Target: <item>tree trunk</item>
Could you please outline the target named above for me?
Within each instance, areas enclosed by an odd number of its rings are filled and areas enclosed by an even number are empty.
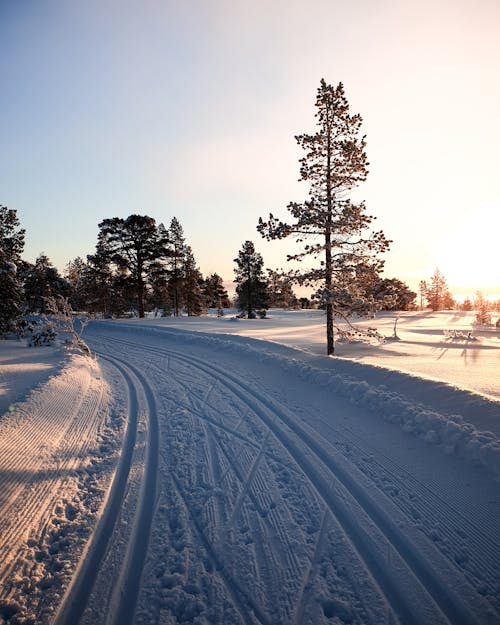
[[[331,178],[332,174],[331,159],[332,155],[331,136],[331,131],[328,127],[327,140],[327,161],[326,182],[327,204],[327,220],[325,232],[325,286],[327,291],[330,292],[333,284],[333,272],[332,249],[331,237],[332,233],[332,214],[333,208],[332,187]],[[330,300],[330,294],[328,294],[328,300],[326,304],[327,322],[327,356],[334,355],[334,337],[333,314],[333,304]]]
[[[138,312],[139,318],[144,318],[145,314],[144,309],[143,290],[143,285],[140,283],[138,286],[138,297],[137,295],[138,303]]]
[[[251,290],[250,278],[248,278],[247,283],[247,318],[250,319],[252,314],[251,294],[252,288]]]
[[[326,306],[327,320],[327,355],[334,355],[334,338],[333,315],[333,304],[329,301]]]

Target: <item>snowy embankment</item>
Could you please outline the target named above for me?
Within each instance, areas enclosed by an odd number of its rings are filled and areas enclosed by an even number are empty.
[[[303,625],[399,623],[403,625],[485,625],[500,622],[500,499],[499,472],[500,406],[488,367],[499,355],[496,336],[475,341],[476,356],[471,359],[469,346],[441,350],[442,331],[427,322],[423,333],[408,320],[398,349],[412,352],[400,366],[407,371],[418,366],[418,350],[430,351],[442,380],[461,366],[483,368],[489,397],[396,370],[373,366],[344,357],[331,359],[319,355],[320,315],[254,321],[163,319],[92,322],[85,336],[98,361],[77,357],[0,419],[1,477],[14,494],[1,500],[0,516],[12,529],[0,575],[0,624],[111,625],[170,624]],[[369,359],[364,347],[354,346],[356,358]],[[412,334],[427,341],[412,349]]]
[[[110,424],[106,418],[109,395],[108,384],[101,378],[99,366],[89,358],[69,355],[58,348],[30,349],[17,342],[8,341],[2,344],[1,359],[5,385],[4,405],[10,406],[0,419],[0,622],[25,623],[49,622],[70,580],[94,525],[97,512],[104,499],[106,483],[111,477],[114,459],[109,453],[113,444],[115,457],[118,451],[120,423]],[[24,395],[24,400],[17,403],[11,401]]]

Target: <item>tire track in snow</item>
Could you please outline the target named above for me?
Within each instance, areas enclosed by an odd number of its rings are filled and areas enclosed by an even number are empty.
[[[356,519],[345,505],[343,498],[348,495],[349,491],[339,497],[327,479],[313,462],[302,452],[304,443],[319,457],[316,443],[299,426],[300,442],[291,437],[279,423],[284,422],[289,426],[288,420],[275,406],[275,401],[268,397],[262,398],[258,392],[244,384],[237,378],[213,365],[207,367],[204,362],[192,356],[188,357],[172,350],[168,350],[170,357],[185,362],[218,380],[220,384],[231,390],[240,400],[249,406],[254,414],[267,425],[311,482],[320,496],[342,527],[355,549],[358,555],[370,571],[376,583],[387,598],[391,606],[405,625],[418,625],[419,621],[415,614],[416,606],[409,604],[401,589],[400,579],[395,579],[383,569],[380,563],[380,554],[375,551],[370,534],[361,526],[356,527]],[[337,483],[338,477],[335,471],[329,472]],[[366,503],[360,507],[366,511]],[[297,434],[291,428],[289,433]],[[455,620],[453,625],[462,621]],[[268,406],[273,405],[272,411]],[[323,462],[325,458],[319,458]],[[472,620],[463,622],[475,622]],[[440,620],[444,623],[445,619]]]
[[[324,509],[323,515],[314,553],[300,589],[296,606],[296,612],[293,619],[292,625],[302,625],[304,616],[307,592],[311,584],[311,581],[315,573],[315,570],[319,564],[321,550],[324,548],[324,544],[329,515],[330,513],[327,507]]]
[[[490,596],[494,600],[498,592],[499,574],[498,560],[495,556],[500,550],[497,542],[496,549],[491,549],[493,539],[487,537],[482,529],[464,517],[460,510],[447,503],[430,488],[392,460],[376,451],[369,442],[344,426],[342,433],[328,422],[320,418],[321,427],[328,430],[337,440],[346,439],[345,445],[349,445],[349,456],[362,472],[375,482],[382,492],[388,492],[392,500],[409,518],[413,518],[421,527],[422,531],[451,562],[457,563],[483,587],[488,589]],[[474,544],[463,553],[464,527],[473,532]],[[478,545],[482,549],[473,549]],[[433,518],[432,524],[427,520]]]
[[[137,599],[139,593],[141,577],[148,549],[150,535],[156,501],[156,491],[159,463],[159,427],[155,397],[148,383],[138,369],[113,356],[113,360],[130,368],[139,381],[145,394],[149,412],[146,461],[134,526],[132,542],[129,546],[121,577],[118,581],[115,597],[119,597],[119,607],[109,622],[113,625],[130,625],[133,621]]]
[[[145,394],[149,409],[148,418],[147,458],[141,485],[141,492],[135,517],[132,541],[129,545],[111,603],[112,607],[118,603],[118,608],[105,616],[106,621],[120,625],[127,625],[133,621],[134,611],[140,584],[140,578],[146,555],[149,536],[155,502],[156,482],[158,467],[158,425],[153,394],[141,373],[131,365],[115,357],[99,353],[100,358],[109,362],[118,370],[126,385],[129,398],[129,417],[120,459],[101,518],[90,545],[55,621],[53,625],[76,625],[82,616],[93,588],[96,575],[112,536],[121,508],[127,487],[137,436],[139,405],[136,385],[130,373],[136,378]]]
[[[240,493],[234,507],[229,521],[232,526],[239,513],[243,500],[247,495],[258,468],[263,455],[270,432],[269,431],[264,440],[258,453],[253,462],[247,477],[244,479]]]
[[[251,596],[237,581],[231,573],[224,565],[223,561],[219,556],[205,534],[196,515],[194,515],[187,501],[183,490],[175,474],[172,474],[172,478],[175,484],[176,490],[192,523],[192,526],[204,547],[214,567],[220,574],[224,582],[235,607],[246,625],[272,625],[271,622],[262,611],[259,605],[253,601]]]
[[[282,459],[273,453],[270,446],[264,447],[270,436],[270,431],[268,427],[260,443],[239,434],[238,430],[249,414],[248,406],[245,407],[233,430],[221,425],[220,429],[233,435],[240,442],[240,446],[233,453],[229,452],[229,443],[220,439],[213,431],[216,422],[207,415],[207,408],[216,412],[216,408],[206,403],[204,411],[198,396],[194,402],[189,394],[192,389],[192,384],[176,381],[187,392],[191,402],[190,415],[198,417],[201,421],[207,421],[211,429],[212,436],[208,443],[215,454],[214,440],[228,467],[219,479],[215,478],[213,482],[214,486],[221,484],[231,471],[240,484],[240,493],[236,500],[229,525],[223,525],[221,530],[231,531],[235,529],[236,513],[240,510],[245,498],[249,499],[268,529],[269,535],[279,558],[282,566],[274,571],[273,578],[279,578],[282,569],[288,582],[294,583],[302,574],[295,550],[291,546],[288,534],[282,517],[278,512],[275,506],[271,505],[272,501],[267,491],[267,485],[257,470],[263,456],[284,467]],[[252,457],[249,453],[249,447],[258,453]],[[254,493],[252,489],[252,481],[258,488],[258,492]],[[214,387],[213,383],[205,397],[210,394]]]
[[[166,350],[138,344],[131,341],[122,341],[127,345],[182,361],[214,378],[250,407],[253,413],[269,427],[302,469],[339,522],[394,610],[404,623],[418,623],[422,608],[429,609],[437,622],[460,624],[485,622],[484,606],[469,607],[467,601],[474,605],[474,597],[469,597],[465,600],[452,588],[443,583],[424,554],[420,554],[411,540],[381,508],[365,488],[354,481],[344,466],[333,459],[336,451],[326,449],[325,445],[314,434],[298,423],[288,409],[269,397],[265,397],[233,375],[213,365],[207,366],[205,361],[170,349]],[[350,509],[349,496],[354,497],[361,511],[370,518],[374,529],[382,535],[385,546],[361,525],[356,525],[357,518]],[[385,561],[384,550],[391,551],[392,571],[385,570],[381,563]],[[418,588],[429,596],[422,604],[423,595],[409,596]],[[324,475],[325,468],[337,484],[334,489]],[[304,454],[304,444],[308,447],[309,453]],[[400,569],[397,573],[394,569],[396,562]],[[311,460],[311,454],[316,457],[316,461]],[[491,618],[491,613],[487,612],[486,618]],[[401,576],[407,578],[402,584]],[[109,340],[120,342],[117,338]],[[345,492],[339,492],[341,486]]]

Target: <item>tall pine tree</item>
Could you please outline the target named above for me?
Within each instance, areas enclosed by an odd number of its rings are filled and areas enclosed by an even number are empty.
[[[168,230],[168,238],[169,252],[167,262],[168,290],[171,298],[174,316],[179,316],[183,305],[183,282],[184,278],[183,273],[183,269],[186,252],[186,247],[183,229],[176,217],[173,217]]]
[[[246,312],[248,318],[255,318],[255,310],[264,310],[269,308],[268,284],[264,274],[263,267],[264,263],[261,255],[256,251],[252,241],[245,241],[234,262],[236,263],[235,276],[237,303],[239,310]]]
[[[18,266],[21,260],[20,256],[24,247],[25,229],[18,228],[20,224],[15,210],[0,205],[0,335],[10,330],[21,313],[23,294],[21,281],[19,277]]]
[[[122,274],[123,281],[128,282],[134,291],[136,300],[139,317],[144,317],[146,292],[149,274],[153,265],[166,253],[166,241],[162,240],[154,219],[148,216],[132,214],[125,219],[117,217],[103,220],[99,225],[100,230],[98,238],[97,254],[115,265]]]
[[[196,263],[192,250],[190,246],[186,246],[183,265],[183,294],[184,306],[188,316],[198,316],[202,314],[203,310],[203,304],[202,289],[203,277]]]
[[[374,304],[359,296],[363,289],[364,276],[382,270],[383,262],[377,259],[376,254],[387,250],[389,243],[382,232],[366,233],[374,217],[366,215],[364,202],[354,203],[349,197],[350,192],[367,177],[368,165],[365,149],[365,136],[359,136],[362,119],[359,115],[351,115],[342,82],[335,88],[321,80],[316,99],[317,133],[296,136],[297,143],[305,150],[305,155],[300,161],[300,179],[310,183],[309,199],[302,203],[292,202],[287,206],[292,218],[292,223],[283,222],[270,214],[267,221],[259,220],[258,231],[267,239],[281,239],[291,236],[304,246],[299,253],[287,256],[289,260],[301,261],[308,256],[319,261],[319,266],[290,274],[298,284],[318,288],[316,296],[326,309],[327,354],[334,354],[334,317],[336,313],[346,316],[351,310],[360,313]]]

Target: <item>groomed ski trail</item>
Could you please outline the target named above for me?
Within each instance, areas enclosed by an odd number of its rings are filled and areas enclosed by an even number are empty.
[[[479,562],[464,568],[415,524],[415,516],[433,509],[442,522],[455,513],[411,474],[401,481],[402,468],[375,452],[358,434],[333,429],[335,436],[327,437],[294,415],[287,405],[234,374],[187,351],[131,341],[124,332],[121,338],[99,335],[100,350],[140,367],[150,386],[150,403],[157,405],[159,442],[158,513],[152,521],[150,547],[145,566],[135,623],[175,623],[192,610],[195,616],[211,610],[222,623],[233,610],[241,623],[327,622],[333,616],[360,623],[399,622],[403,625],[416,623],[479,624],[494,622],[498,615],[467,578]],[[304,533],[294,517],[306,514],[295,501],[291,506],[291,484],[280,485],[285,496],[278,495],[280,472],[293,472],[315,513],[308,512],[311,526]],[[179,565],[180,551],[165,543],[181,528],[183,534],[191,535],[191,556],[205,553],[204,569],[190,565],[189,558]],[[494,593],[499,568],[493,562],[482,572],[483,583]],[[412,499],[384,492],[388,475],[391,488],[416,491],[416,507],[406,502]],[[210,574],[214,607],[198,584]],[[328,597],[328,580],[333,577],[339,585],[333,597]],[[451,542],[456,528],[453,524],[442,532]],[[333,537],[337,550],[327,565]],[[346,557],[352,570],[338,574],[338,567],[344,570]],[[359,461],[370,457],[369,472]],[[237,563],[230,551],[241,554]],[[478,540],[489,540],[478,531]],[[295,548],[302,534],[303,544]]]

